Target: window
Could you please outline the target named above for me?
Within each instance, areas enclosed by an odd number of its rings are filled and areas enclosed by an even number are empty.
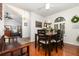
[[[58,17],[57,19],[56,17],[55,23],[58,22],[60,22],[65,21],[64,17]]]

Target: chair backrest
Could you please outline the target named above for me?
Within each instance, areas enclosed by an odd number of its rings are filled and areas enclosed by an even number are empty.
[[[46,31],[42,29],[41,29],[39,30],[38,31],[38,35],[45,35],[46,33]]]
[[[42,29],[40,30],[38,30],[38,40],[45,40],[46,36],[44,35],[46,35],[46,31]]]
[[[57,32],[56,37],[55,35],[56,40],[61,40],[62,36],[61,30],[57,30]]]
[[[10,37],[12,36],[12,32],[10,31],[5,31],[4,35]]]
[[[58,30],[57,32],[62,39],[63,37],[63,31],[62,30]]]

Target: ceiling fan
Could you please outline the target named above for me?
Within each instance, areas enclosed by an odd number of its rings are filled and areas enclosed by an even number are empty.
[[[5,18],[9,19],[13,19],[8,12],[6,12],[5,17]]]

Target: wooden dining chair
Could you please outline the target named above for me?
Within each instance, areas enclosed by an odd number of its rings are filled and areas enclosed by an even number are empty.
[[[4,35],[0,38],[0,51],[4,50],[6,46]]]
[[[61,34],[61,30],[57,30],[57,33],[54,37],[53,42],[56,49],[56,52],[58,52],[57,48],[60,47],[62,50],[63,44],[62,35]]]
[[[45,51],[45,56],[47,53],[48,52],[51,50],[51,47],[49,47],[49,43],[51,45],[49,42],[49,38],[46,34],[45,30],[38,30],[38,52],[41,46]],[[50,53],[49,52],[49,54],[50,54]]]
[[[38,30],[38,51],[42,45],[43,46],[46,42],[46,39],[45,30]]]
[[[10,31],[5,31],[4,34],[5,41],[7,38],[9,41],[10,44],[10,40],[13,39],[12,34],[12,32]]]

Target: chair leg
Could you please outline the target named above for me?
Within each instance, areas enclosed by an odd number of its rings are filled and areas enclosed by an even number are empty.
[[[60,43],[60,47],[62,50],[62,46],[63,46],[61,41]]]
[[[47,48],[45,44],[45,57],[47,54]]]
[[[12,36],[12,43],[14,43],[14,38]]]
[[[58,45],[57,47],[58,43],[56,43],[56,51],[58,54],[58,48],[57,50]]]
[[[62,46],[64,46],[63,40],[62,42]]]
[[[63,48],[64,44],[63,45],[63,41],[61,41],[61,48]]]
[[[40,48],[39,47],[38,45],[38,52]]]
[[[40,43],[38,43],[38,52],[40,49]]]
[[[49,43],[48,48],[48,55],[51,56],[51,47]]]
[[[56,52],[58,52],[57,47],[56,45]]]

